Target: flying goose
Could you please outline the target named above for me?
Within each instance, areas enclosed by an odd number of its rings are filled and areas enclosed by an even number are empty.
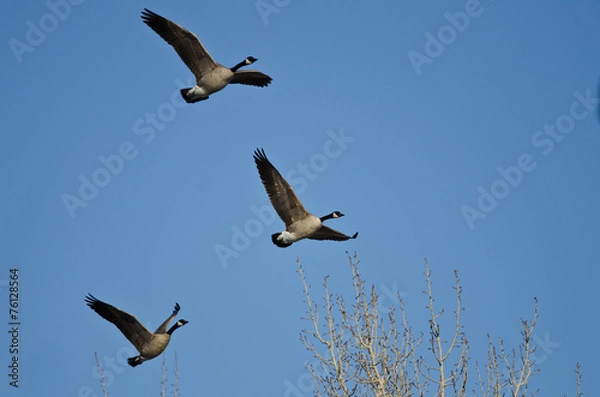
[[[173,320],[180,310],[180,305],[176,303],[173,312],[154,333],[151,332],[140,323],[134,316],[106,303],[99,300],[89,293],[85,299],[87,305],[102,317],[115,325],[135,347],[140,352],[138,356],[128,358],[128,365],[134,367],[161,354],[166,348],[174,331],[180,327],[189,322],[180,318],[174,325],[167,330],[169,323]]]
[[[142,20],[153,30],[175,49],[182,60],[196,77],[196,85],[191,88],[185,88],[180,90],[182,96],[186,102],[193,103],[208,99],[209,95],[221,90],[229,84],[242,84],[265,87],[273,80],[269,76],[256,70],[237,70],[253,63],[258,59],[250,56],[230,69],[214,61],[195,34],[173,22],[145,8],[141,16]]]
[[[306,238],[314,240],[328,240],[343,241],[357,238],[358,231],[351,237],[326,226],[321,223],[326,220],[345,216],[341,212],[336,211],[319,218],[307,211],[302,204],[289,184],[268,159],[263,149],[256,149],[253,156],[262,182],[273,206],[280,218],[284,221],[287,229],[283,232],[272,234],[272,242],[279,247],[284,248],[299,240]]]

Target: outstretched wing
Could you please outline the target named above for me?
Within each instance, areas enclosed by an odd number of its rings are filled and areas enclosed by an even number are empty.
[[[306,238],[314,240],[326,240],[343,241],[351,239],[355,239],[358,235],[358,232],[351,236],[346,235],[336,230],[330,228],[326,226],[322,225],[320,229],[316,232]]]
[[[305,218],[309,214],[304,207],[289,184],[267,158],[263,149],[256,149],[254,153],[254,160],[256,165],[262,182],[273,206],[275,210],[287,227],[297,221]]]
[[[179,312],[180,308],[179,304],[176,302],[174,309],[171,316],[168,317],[155,332],[156,333],[165,333],[169,324],[175,317]]]
[[[89,293],[85,299],[87,305],[103,318],[108,321],[114,324],[136,348],[139,351],[141,347],[152,339],[152,333],[147,329],[133,316],[111,305],[99,300]]]
[[[206,50],[196,35],[177,24],[145,8],[141,16],[142,20],[153,30],[169,44],[174,48],[182,60],[193,73],[198,81],[201,79],[203,74],[218,65]]]
[[[256,70],[241,70],[235,72],[233,78],[230,82],[230,84],[242,84],[263,87],[267,86],[271,83],[272,79],[271,77],[263,73]]]

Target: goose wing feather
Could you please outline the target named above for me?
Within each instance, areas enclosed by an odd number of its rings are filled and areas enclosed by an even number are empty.
[[[206,50],[196,35],[188,30],[173,22],[145,8],[141,16],[142,20],[164,40],[173,47],[187,67],[192,71],[198,82],[205,73],[211,70],[218,65]]]
[[[239,70],[241,71],[236,71],[230,84],[242,84],[263,87],[267,86],[271,83],[272,79],[271,77],[263,73],[256,70]]]
[[[179,304],[177,302],[172,313],[159,327],[155,332],[156,333],[166,333],[169,324],[175,317],[179,312],[180,308]]]
[[[306,218],[309,214],[304,207],[289,184],[272,164],[268,159],[263,149],[256,149],[254,153],[254,160],[258,170],[262,182],[274,208],[287,227],[299,220]]]
[[[343,241],[357,238],[358,232],[351,236],[346,235],[336,230],[330,228],[326,226],[322,225],[320,229],[308,237],[309,239],[316,240],[326,240]]]
[[[108,321],[114,324],[123,334],[138,350],[152,339],[153,334],[140,323],[134,316],[96,298],[92,295],[88,294],[85,299],[87,305],[103,318]]]

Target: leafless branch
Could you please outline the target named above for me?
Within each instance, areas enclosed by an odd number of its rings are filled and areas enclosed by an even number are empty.
[[[164,352],[161,356],[162,362],[161,367],[162,371],[161,382],[161,397],[165,397],[166,395],[167,370],[166,363],[165,355]]]
[[[102,369],[99,360],[97,352],[94,352],[95,359],[98,372],[100,376],[100,379],[103,392],[103,396],[106,397],[108,396],[107,389],[107,383]]]
[[[176,352],[174,353],[175,363],[175,368],[174,373],[175,379],[173,385],[172,383],[173,389],[173,395],[174,397],[178,397],[179,395],[179,385],[178,366],[178,357]]]

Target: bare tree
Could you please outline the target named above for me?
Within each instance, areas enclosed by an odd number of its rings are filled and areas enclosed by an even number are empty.
[[[488,334],[488,359],[485,366],[486,370],[484,381],[478,362],[476,367],[481,396],[488,397],[502,396],[508,387],[509,396],[520,397],[532,396],[537,393],[537,389],[529,394],[528,389],[530,377],[538,373],[538,371],[533,369],[534,362],[532,358],[536,348],[530,343],[538,316],[538,302],[535,298],[535,305],[534,315],[531,322],[521,319],[521,331],[522,341],[517,350],[513,349],[509,352],[506,351],[503,340],[499,338],[496,347]]]
[[[576,365],[575,374],[576,372],[577,390],[577,397],[579,397],[583,396],[583,394],[581,390],[582,378],[581,372],[581,368],[579,363],[577,363]]]
[[[167,372],[167,368],[165,356],[163,352],[162,357],[161,377],[160,386],[161,390],[160,395],[162,397],[166,396]],[[101,366],[98,357],[97,352],[94,352],[95,359],[98,372],[104,397],[108,397],[107,383]],[[173,385],[173,396],[178,397],[179,393],[178,361],[177,354],[175,351],[174,355],[175,359],[175,364],[174,375],[175,379]]]
[[[462,303],[462,290],[458,273],[454,271],[456,297],[451,324],[447,335],[442,332],[444,309],[437,310],[433,293],[431,271],[425,259],[425,292],[429,317],[429,331],[427,337],[422,334],[415,336],[408,322],[404,303],[399,293],[397,297],[398,313],[394,305],[388,314],[380,314],[378,307],[378,296],[374,286],[366,289],[365,280],[360,276],[358,256],[348,256],[354,292],[349,305],[343,296],[331,293],[326,276],[323,283],[324,301],[321,306],[313,302],[300,260],[298,260],[298,270],[304,289],[309,329],[302,330],[300,337],[305,346],[317,360],[307,366],[313,377],[316,396],[348,397],[355,396],[389,397],[428,396],[445,397],[451,395],[463,397],[471,390],[472,396],[493,397],[532,397],[537,391],[529,392],[530,377],[538,372],[534,370],[534,347],[531,340],[538,315],[538,303],[536,299],[532,321],[521,320],[521,330],[522,342],[516,350],[506,350],[502,339],[498,339],[497,347],[488,335],[488,356],[483,370],[475,363],[477,382],[473,385],[468,383],[469,365],[469,344],[461,323]],[[577,365],[577,396],[581,397],[581,373]]]
[[[163,352],[162,359],[162,366],[161,389],[161,397],[166,397],[167,372],[167,367],[166,362],[165,355]],[[176,351],[174,353],[175,366],[174,373],[174,383],[170,385],[173,387],[173,396],[178,397],[179,393],[179,388],[178,365],[178,359]]]

